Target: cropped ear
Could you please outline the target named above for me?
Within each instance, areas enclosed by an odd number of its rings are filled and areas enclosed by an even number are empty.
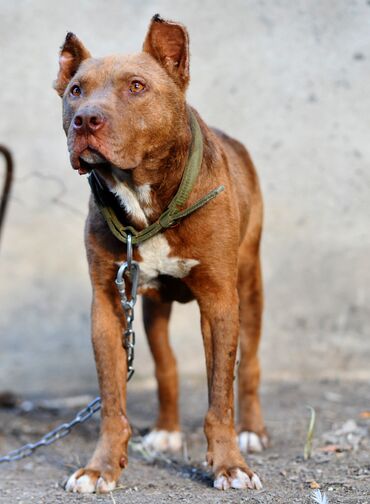
[[[91,57],[90,53],[72,32],[67,33],[65,41],[61,49],[59,60],[59,71],[56,79],[53,84],[54,88],[60,96],[63,96],[65,90],[69,82],[78,69],[83,60]]]
[[[143,51],[150,54],[153,57],[164,67],[167,72],[179,86],[183,90],[185,90],[189,81],[189,39],[187,31],[184,26],[178,23],[163,20],[157,13],[152,19],[146,38],[143,45]]]

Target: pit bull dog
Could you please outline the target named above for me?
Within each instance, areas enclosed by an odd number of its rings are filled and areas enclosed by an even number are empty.
[[[260,478],[248,467],[241,452],[260,451],[267,446],[267,435],[262,416],[258,392],[260,371],[257,353],[260,337],[263,296],[259,255],[263,209],[258,179],[250,157],[242,144],[218,130],[210,128],[186,102],[186,92],[189,82],[189,46],[187,30],[181,24],[164,20],[157,15],[152,19],[141,53],[94,58],[74,34],[68,33],[60,54],[60,68],[54,87],[63,100],[63,126],[66,134],[72,167],[81,174],[93,172],[115,201],[120,221],[140,232],[159,220],[180,187],[196,137],[202,147],[197,174],[182,210],[186,209],[221,185],[224,191],[182,219],[164,226],[152,237],[134,246],[133,254],[141,269],[139,292],[143,297],[144,325],[154,359],[158,385],[159,413],[156,425],[143,441],[156,450],[180,450],[182,440],[178,408],[178,381],[175,358],[169,344],[168,325],[173,301],[185,302],[195,299],[199,305],[207,371],[209,406],[203,425],[208,445],[206,459],[214,474],[214,488],[262,489]],[[112,491],[127,463],[127,447],[131,432],[126,413],[126,351],[121,341],[125,323],[118,293],[114,282],[118,267],[126,258],[126,248],[111,231],[95,200],[91,197],[85,235],[87,255],[93,292],[92,311],[92,339],[102,401],[100,437],[91,460],[70,477],[66,486],[67,491],[86,493]],[[235,427],[233,383],[238,342],[240,345],[240,361],[238,369],[238,421]]]

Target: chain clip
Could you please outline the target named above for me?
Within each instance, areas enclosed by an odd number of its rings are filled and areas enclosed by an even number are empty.
[[[120,295],[121,303],[124,312],[126,323],[126,327],[123,333],[123,345],[127,353],[127,382],[131,379],[135,371],[133,365],[135,353],[135,332],[133,327],[134,315],[134,309],[137,299],[137,292],[139,281],[139,264],[133,260],[132,247],[132,235],[128,233],[127,240],[126,261],[119,267],[115,281]]]

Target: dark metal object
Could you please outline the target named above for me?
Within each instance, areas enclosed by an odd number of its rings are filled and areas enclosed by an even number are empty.
[[[101,408],[101,402],[100,397],[97,397],[85,407],[85,408],[78,412],[74,419],[68,423],[62,424],[42,437],[40,440],[34,443],[29,443],[16,450],[10,452],[6,455],[0,458],[0,463],[6,462],[10,462],[22,459],[33,454],[35,450],[42,446],[47,446],[68,435],[73,428],[77,425],[85,422],[96,412]]]
[[[0,153],[4,156],[6,164],[6,173],[2,193],[0,205],[0,236],[3,224],[6,210],[9,199],[10,191],[12,183],[13,177],[13,163],[12,156],[9,150],[5,146],[0,145]]]

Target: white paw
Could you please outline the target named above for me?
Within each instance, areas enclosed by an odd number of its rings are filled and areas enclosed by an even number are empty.
[[[103,477],[99,477],[99,479],[97,481],[96,488],[96,492],[99,493],[106,493],[110,492],[114,490],[116,486],[116,482],[115,481],[107,482]]]
[[[250,452],[262,452],[266,447],[267,449],[268,441],[267,436],[258,436],[255,432],[244,431],[239,434],[238,439],[240,450],[245,453]]]
[[[181,450],[182,445],[182,436],[181,432],[177,431],[154,430],[149,433],[143,438],[143,443],[146,448],[161,452],[164,451],[169,451],[173,452]]]
[[[252,486],[252,487],[257,490],[261,490],[263,487],[262,483],[260,479],[256,473],[252,476],[251,480]]]
[[[222,475],[220,476],[214,480],[214,487],[220,490],[226,490],[230,488],[231,484],[229,480],[226,476]]]
[[[236,469],[232,474],[232,476],[221,475],[214,480],[214,487],[220,490],[226,490],[230,488],[239,489],[244,489],[246,488],[259,490],[262,489],[262,484],[257,474],[254,474],[251,479],[245,472],[240,469]]]
[[[114,481],[108,482],[102,477],[96,478],[91,476],[87,474],[78,475],[81,471],[80,469],[71,475],[66,484],[65,489],[66,491],[76,493],[107,493],[111,491],[115,488],[116,484]]]

